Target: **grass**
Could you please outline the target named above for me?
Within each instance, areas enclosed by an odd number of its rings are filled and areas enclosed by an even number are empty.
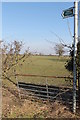
[[[68,76],[70,75],[70,71],[69,73],[65,68],[65,64],[68,59],[68,57],[64,57],[63,55],[63,57],[53,56],[30,56],[30,57],[26,59],[27,60],[23,62],[23,65],[21,64],[22,62],[17,65],[16,68],[16,73],[23,74],[33,74],[40,75],[55,76]],[[32,77],[19,77],[18,75],[17,80],[17,81],[16,80],[15,78],[11,77],[14,81],[15,82],[20,81],[23,81],[29,83],[41,84],[45,84],[46,82],[46,78],[44,78],[38,77],[40,78]],[[60,79],[56,78],[58,79],[52,78],[48,78],[47,80],[49,85],[54,85],[58,86],[67,85],[66,81],[64,80],[66,79]],[[12,72],[11,70],[9,74],[13,73]],[[8,83],[7,83],[8,85],[10,84]]]
[[[66,116],[66,117],[71,115],[71,113],[67,112],[65,116],[65,112],[66,112],[63,108],[65,107],[61,104],[57,102],[59,101],[51,102],[53,103],[48,103],[48,100],[46,103],[41,101],[36,101],[31,98],[25,99],[21,99],[17,97],[16,96],[16,91],[14,90],[19,90],[14,85],[7,80],[4,80],[3,83],[7,85],[6,86],[10,87],[10,92],[8,89],[4,89],[3,87],[3,117],[7,116],[9,118],[29,118],[39,118],[52,117],[52,118],[57,116],[58,117],[63,116],[62,117]],[[34,74],[38,75],[55,76],[68,76],[71,74],[65,69],[65,65],[66,61],[70,58],[66,57],[50,56],[30,56],[24,63],[22,60],[16,67],[16,73],[23,74]],[[11,78],[16,84],[19,81],[23,81],[27,83],[44,84],[46,84],[46,78],[38,77],[25,77],[17,76],[17,79],[14,79],[16,78],[12,76]],[[69,86],[69,83],[64,80],[66,79],[59,79],[51,78],[47,78],[48,85],[59,86]],[[11,69],[8,73],[8,75],[13,73],[13,69]],[[62,112],[64,115],[62,116]],[[23,66],[22,63],[22,61],[23,62]]]

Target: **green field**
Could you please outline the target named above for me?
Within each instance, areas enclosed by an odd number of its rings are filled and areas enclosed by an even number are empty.
[[[31,56],[27,58],[23,63],[23,65],[21,64],[22,62],[17,65],[16,68],[16,73],[23,74],[27,74],[40,75],[55,76],[68,76],[70,75],[70,71],[69,73],[65,68],[65,65],[66,61],[70,58],[63,56],[64,57],[52,56]],[[12,80],[16,83],[18,81],[23,81],[29,83],[42,84],[46,84],[46,78],[38,77],[24,77],[18,76],[16,80],[14,77],[11,77]],[[61,86],[63,85],[64,86],[68,84],[69,83],[64,80],[66,79],[52,78],[47,78],[48,84],[52,85]],[[9,74],[12,74],[12,72],[11,70]],[[6,85],[6,82],[5,83]]]

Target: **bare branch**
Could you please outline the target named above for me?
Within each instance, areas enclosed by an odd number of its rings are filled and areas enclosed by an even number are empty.
[[[73,37],[71,31],[68,19],[67,18],[67,23],[69,32],[72,40],[73,42]]]
[[[12,71],[12,69],[16,69],[16,65],[20,65],[19,64],[21,61],[23,63],[27,57],[28,58],[30,55],[29,51],[28,53],[29,47],[27,51],[26,49],[26,52],[22,54],[20,54],[22,46],[22,42],[15,41],[7,45],[5,43],[2,48],[2,63],[3,67],[2,72],[2,76],[9,80],[10,80],[10,76],[9,73],[14,71]]]
[[[51,31],[51,33],[55,35],[59,40],[61,44],[65,47],[69,48],[69,49],[73,48],[69,45],[67,45],[61,37],[55,33]]]

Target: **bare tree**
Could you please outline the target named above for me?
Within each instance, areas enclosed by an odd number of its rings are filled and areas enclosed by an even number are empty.
[[[58,54],[60,56],[62,56],[63,55],[65,51],[64,50],[64,46],[61,44],[56,44],[54,48],[57,55]]]
[[[16,85],[16,82],[15,84],[14,80],[11,79],[11,75],[15,74],[13,72],[17,71],[16,70],[16,65],[20,65],[18,64],[22,62],[23,65],[23,63],[30,54],[27,49],[23,54],[20,54],[21,50],[23,45],[22,42],[14,41],[12,43],[8,44],[3,44],[1,50],[2,48],[2,78],[5,80],[6,79],[10,81],[11,82]],[[12,69],[12,74],[11,72]]]

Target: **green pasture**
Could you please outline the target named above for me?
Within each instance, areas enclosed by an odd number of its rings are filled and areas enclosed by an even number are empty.
[[[32,56],[28,57],[25,61],[21,61],[16,67],[16,73],[23,74],[28,74],[39,75],[54,76],[69,76],[70,74],[70,72],[65,69],[65,65],[66,61],[70,58],[64,56],[60,57],[56,56]],[[28,77],[22,76],[24,77],[19,76],[18,75],[16,80],[12,75],[11,79],[16,83],[18,81],[23,81],[27,83],[43,84],[47,83],[46,82],[46,78],[49,85],[63,86],[61,85],[65,86],[66,85],[67,87],[68,83],[68,82],[65,81],[65,79],[48,78],[36,77]],[[8,73],[11,74],[12,74],[12,70]]]

